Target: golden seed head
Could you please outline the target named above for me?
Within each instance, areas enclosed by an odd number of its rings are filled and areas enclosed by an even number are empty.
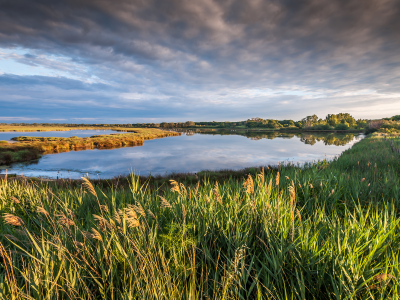
[[[49,213],[42,207],[38,207],[37,210],[38,213],[42,213],[43,214],[47,217],[49,217]]]
[[[92,230],[91,238],[96,239],[100,241],[103,241],[101,234],[95,229],[93,227]]]
[[[21,202],[15,197],[11,197],[11,199],[14,203],[18,204]]]
[[[164,198],[162,196],[158,196],[161,200],[161,208],[172,208],[172,207],[168,201]]]
[[[170,182],[172,186],[171,191],[174,192],[178,192],[180,195],[181,193],[179,186],[179,183],[173,180],[170,180]]]
[[[63,214],[58,214],[60,215],[55,215],[59,217],[60,217],[58,221],[60,224],[69,227],[67,226],[71,226],[75,225],[74,221],[73,221],[68,218]]]
[[[150,209],[149,208],[148,212],[152,219],[153,218],[155,220],[156,220],[156,216],[154,215]]]
[[[11,214],[6,213],[2,215],[4,216],[3,217],[5,222],[10,225],[16,226],[20,226],[24,225],[24,223],[22,219],[17,216],[15,216]]]
[[[252,178],[250,174],[249,174],[247,179],[244,183],[244,187],[246,188],[246,193],[248,193],[253,194],[254,192],[254,183]]]
[[[97,194],[92,184],[87,178],[83,177],[81,177],[83,181],[83,186],[92,194],[97,197]]]

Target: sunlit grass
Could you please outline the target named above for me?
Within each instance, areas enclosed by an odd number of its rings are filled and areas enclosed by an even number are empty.
[[[111,184],[106,188],[93,185],[90,180],[85,180],[77,187],[48,182],[3,179],[0,184],[1,235],[0,298],[11,299],[247,299],[398,299],[400,275],[399,262],[400,239],[399,214],[399,154],[391,149],[391,139],[370,138],[362,140],[331,162],[324,161],[301,168],[293,165],[276,169],[269,168],[259,169],[240,179],[233,177],[214,180],[201,173],[180,182],[172,181],[167,185],[151,182],[140,184],[137,177],[131,175],[129,188]]]

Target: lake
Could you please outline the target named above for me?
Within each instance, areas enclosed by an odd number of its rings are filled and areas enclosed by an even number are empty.
[[[325,159],[331,159],[340,154],[361,139],[364,135],[350,134],[329,134],[323,133],[303,134],[252,132],[241,131],[235,132],[218,132],[184,131],[181,136],[164,138],[145,141],[143,146],[129,147],[115,149],[99,150],[72,151],[63,153],[45,155],[37,161],[26,163],[16,163],[9,168],[8,173],[30,176],[53,178],[68,178],[75,179],[84,176],[88,173],[90,178],[110,178],[131,173],[143,175],[165,175],[169,173],[196,172],[203,170],[240,169],[247,167],[257,167],[289,162],[302,164],[306,162],[312,162]],[[57,136],[60,132],[53,133],[41,132],[39,136]],[[14,133],[13,136],[26,135],[27,133]],[[1,170],[2,174],[6,170]]]

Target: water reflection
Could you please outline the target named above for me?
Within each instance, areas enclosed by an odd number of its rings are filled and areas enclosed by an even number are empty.
[[[235,134],[217,133],[199,133],[188,131],[179,136],[145,141],[143,146],[121,148],[109,150],[98,150],[74,151],[57,154],[49,154],[34,163],[26,164],[15,164],[10,168],[9,173],[23,174],[29,176],[43,176],[53,178],[78,178],[87,174],[92,178],[109,178],[120,175],[126,175],[133,171],[142,175],[155,174],[163,175],[174,172],[197,172],[203,170],[239,169],[255,166],[275,165],[279,162],[304,163],[326,158],[333,158],[353,145],[361,136],[346,135],[302,134],[263,133],[257,134],[253,132]]]
[[[298,132],[291,133],[287,133],[276,131],[265,131],[263,132],[233,129],[228,130],[202,129],[193,129],[189,130],[181,129],[174,129],[173,131],[180,132],[189,136],[196,134],[221,135],[221,136],[228,135],[239,135],[244,136],[253,140],[269,139],[271,140],[276,138],[289,139],[296,137],[300,138],[300,141],[306,144],[313,145],[317,143],[322,141],[326,145],[331,145],[342,146],[347,144],[353,140],[363,136],[359,134],[347,133],[341,133],[305,132],[300,133]]]

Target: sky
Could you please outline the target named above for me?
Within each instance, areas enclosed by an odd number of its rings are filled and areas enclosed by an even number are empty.
[[[0,122],[115,123],[202,121],[239,121],[254,117],[298,120],[313,113],[323,118],[329,113],[348,112],[356,118],[372,119],[392,116],[400,113],[400,2],[396,0],[165,0],[64,0],[0,0]]]

